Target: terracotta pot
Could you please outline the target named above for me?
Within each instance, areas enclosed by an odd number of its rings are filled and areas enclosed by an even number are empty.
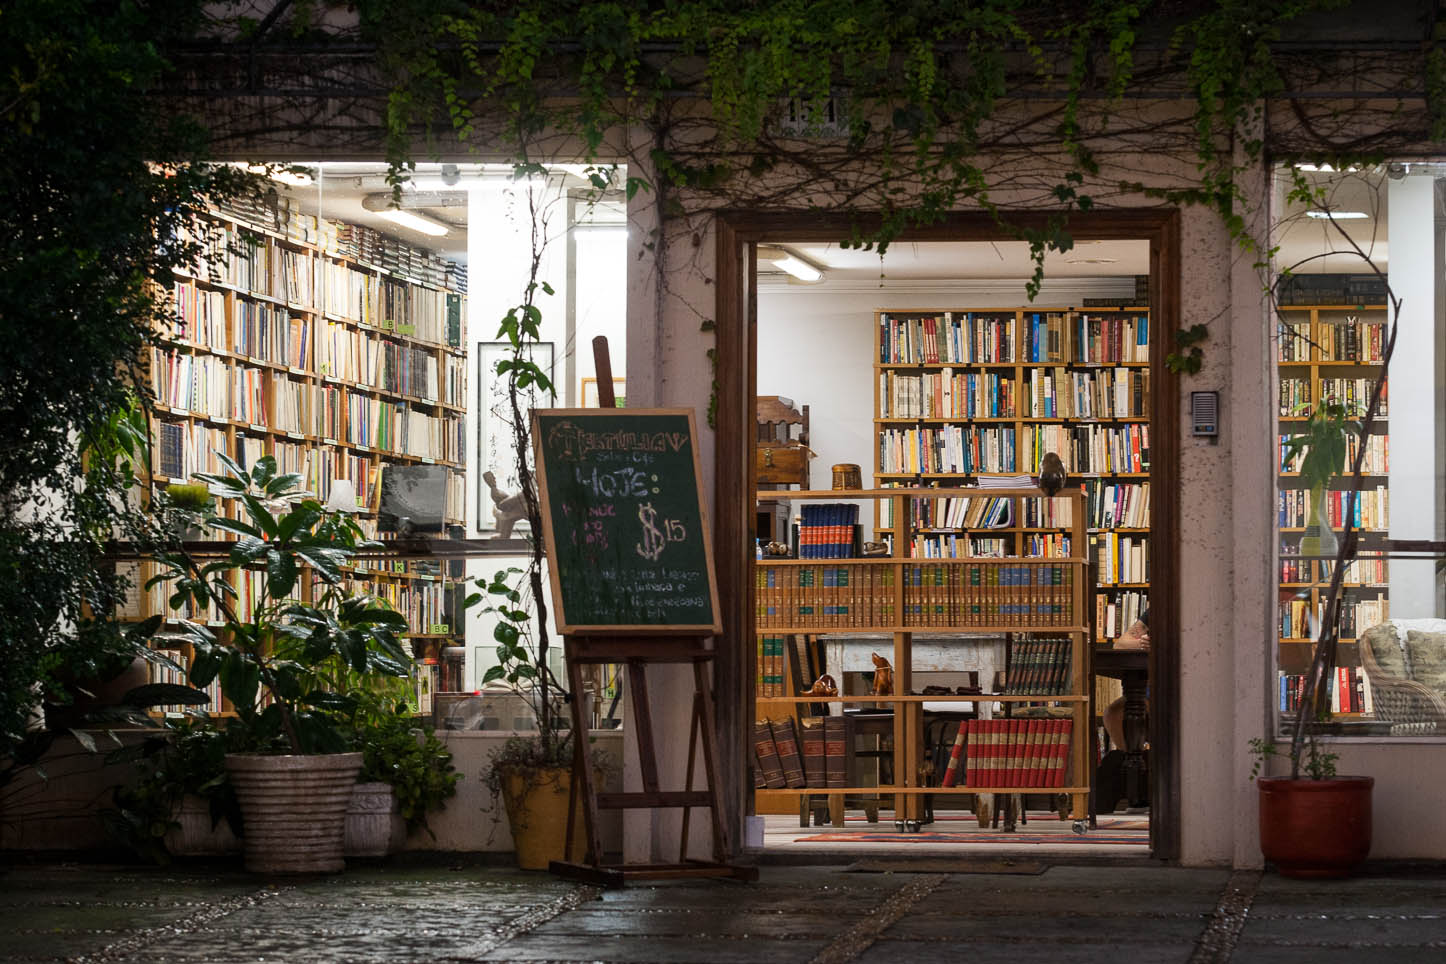
[[[1259,827],[1262,853],[1282,875],[1293,877],[1345,877],[1368,856],[1371,844],[1373,776],[1343,776],[1321,779],[1259,777]]]
[[[396,798],[391,785],[384,782],[367,782],[354,784],[346,815],[344,841],[344,855],[350,857],[379,857],[394,852],[405,838],[405,825],[398,811]]]
[[[362,761],[362,753],[318,755],[279,755],[227,754],[225,764],[242,812],[244,864],[249,871],[269,873],[335,873],[344,869],[343,846],[347,810]]]
[[[502,774],[502,794],[512,833],[518,867],[523,869],[546,870],[552,860],[581,860],[586,848],[585,820],[580,800],[573,823],[573,848],[570,856],[564,853],[571,778],[571,768],[554,767],[542,769],[507,769]]]
[[[173,818],[180,825],[169,830],[163,839],[169,853],[176,856],[213,856],[233,854],[241,850],[241,842],[234,834],[229,823],[223,818],[213,826],[209,802],[199,796],[187,795],[182,800]]]

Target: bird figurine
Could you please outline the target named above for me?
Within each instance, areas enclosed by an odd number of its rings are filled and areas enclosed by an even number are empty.
[[[489,488],[489,494],[494,506],[494,514],[498,539],[510,539],[515,523],[526,516],[526,505],[523,493],[507,494],[497,486],[494,473],[487,471],[482,476]]]
[[[1039,488],[1048,496],[1052,496],[1065,486],[1066,479],[1066,473],[1061,460],[1055,452],[1047,452],[1042,459],[1037,483]]]

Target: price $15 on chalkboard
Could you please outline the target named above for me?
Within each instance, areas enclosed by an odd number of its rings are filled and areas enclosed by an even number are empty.
[[[716,633],[721,631],[708,523],[703,503],[692,410],[553,409],[534,411],[533,432],[549,569],[558,624],[564,634]]]

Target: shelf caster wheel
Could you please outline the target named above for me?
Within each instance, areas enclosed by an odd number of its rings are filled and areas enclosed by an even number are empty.
[[[902,820],[896,820],[895,823],[896,832],[902,833],[906,831],[906,822]]]
[[[1079,835],[1083,835],[1086,833],[1087,827],[1085,820],[1076,820],[1072,822],[1071,828],[1074,834]]]
[[[908,832],[913,833],[919,833],[922,828],[921,822],[917,820],[911,820],[906,822]]]

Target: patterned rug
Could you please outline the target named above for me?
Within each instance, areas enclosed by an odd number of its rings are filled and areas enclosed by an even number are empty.
[[[882,818],[878,824],[870,824],[862,817],[848,817],[846,828],[797,837],[795,843],[858,843],[949,844],[988,843],[1022,845],[1053,844],[1080,844],[1093,845],[1110,844],[1147,846],[1149,841],[1148,815],[1099,815],[1097,829],[1079,835],[1070,831],[1071,822],[1038,815],[1012,833],[978,827],[973,815],[955,815],[939,815],[929,827],[917,833],[903,833],[884,830],[891,824]]]
[[[1017,845],[1148,845],[1148,831],[1112,831],[1096,830],[1085,834],[1021,832],[1009,833],[986,831],[967,833],[921,831],[917,833],[846,831],[817,834],[795,838],[796,843],[883,843],[908,845],[929,844],[978,844],[983,843]]]

